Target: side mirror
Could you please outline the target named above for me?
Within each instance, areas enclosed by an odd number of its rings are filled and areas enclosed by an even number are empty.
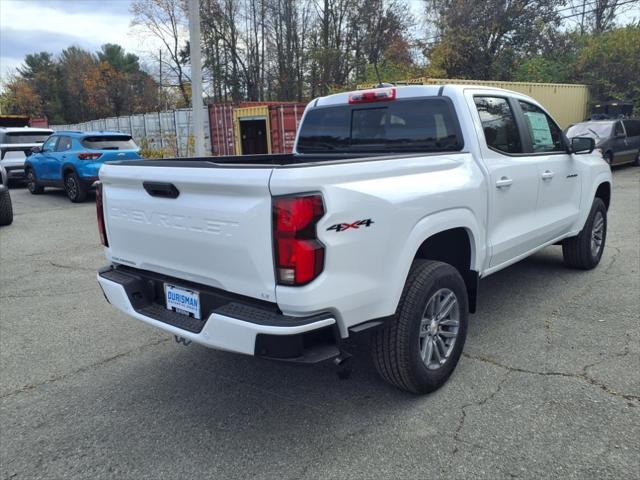
[[[591,153],[595,148],[595,140],[591,138],[585,137],[575,137],[571,139],[571,152],[575,154],[584,153]]]
[[[42,149],[41,147],[33,147],[32,146],[31,151],[32,154],[39,153],[43,150]]]

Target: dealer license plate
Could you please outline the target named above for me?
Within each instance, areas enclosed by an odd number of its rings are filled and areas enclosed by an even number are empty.
[[[194,317],[198,319],[201,319],[200,308],[199,292],[178,287],[169,284],[165,284],[165,289],[166,305],[167,309],[171,310],[178,313]]]

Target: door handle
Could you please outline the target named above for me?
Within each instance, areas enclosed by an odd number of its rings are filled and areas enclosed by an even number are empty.
[[[153,182],[145,181],[143,183],[143,187],[149,195],[157,197],[162,197],[174,199],[178,197],[180,192],[172,183],[157,182]]]
[[[502,176],[496,183],[496,187],[500,189],[510,187],[513,182],[513,180],[512,179],[505,176]]]
[[[555,173],[549,170],[544,171],[541,176],[543,180],[550,180],[554,177]]]

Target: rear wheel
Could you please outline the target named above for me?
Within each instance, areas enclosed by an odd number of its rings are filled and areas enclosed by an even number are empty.
[[[28,189],[31,194],[40,194],[44,192],[44,186],[39,185],[36,178],[34,170],[32,168],[28,168],[26,172],[27,186]]]
[[[11,199],[9,189],[1,185],[0,186],[0,226],[10,225],[13,220],[13,213]]]
[[[423,260],[416,260],[411,269],[396,313],[384,328],[374,333],[372,340],[372,351],[374,363],[380,375],[387,381],[400,389],[415,393],[426,393],[436,390],[445,383],[455,368],[462,352],[466,336],[468,317],[468,302],[466,289],[463,279],[455,268],[442,262]]]
[[[602,199],[596,197],[594,201],[588,218],[583,229],[577,236],[565,239],[562,245],[564,262],[568,267],[583,269],[591,269],[597,266],[602,256],[606,240],[607,226],[607,209]]]
[[[635,162],[634,160],[634,165],[639,166],[640,166],[640,149],[639,149],[636,155]]]
[[[65,174],[64,181],[65,190],[69,199],[74,203],[78,203],[82,202],[86,199],[87,195],[87,189],[82,183],[77,173],[72,171]]]

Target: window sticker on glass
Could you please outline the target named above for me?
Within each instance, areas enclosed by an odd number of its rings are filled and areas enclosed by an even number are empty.
[[[534,151],[543,150],[550,146],[553,146],[554,144],[550,128],[545,114],[536,112],[525,112],[525,115],[528,121],[532,137],[533,143]]]

